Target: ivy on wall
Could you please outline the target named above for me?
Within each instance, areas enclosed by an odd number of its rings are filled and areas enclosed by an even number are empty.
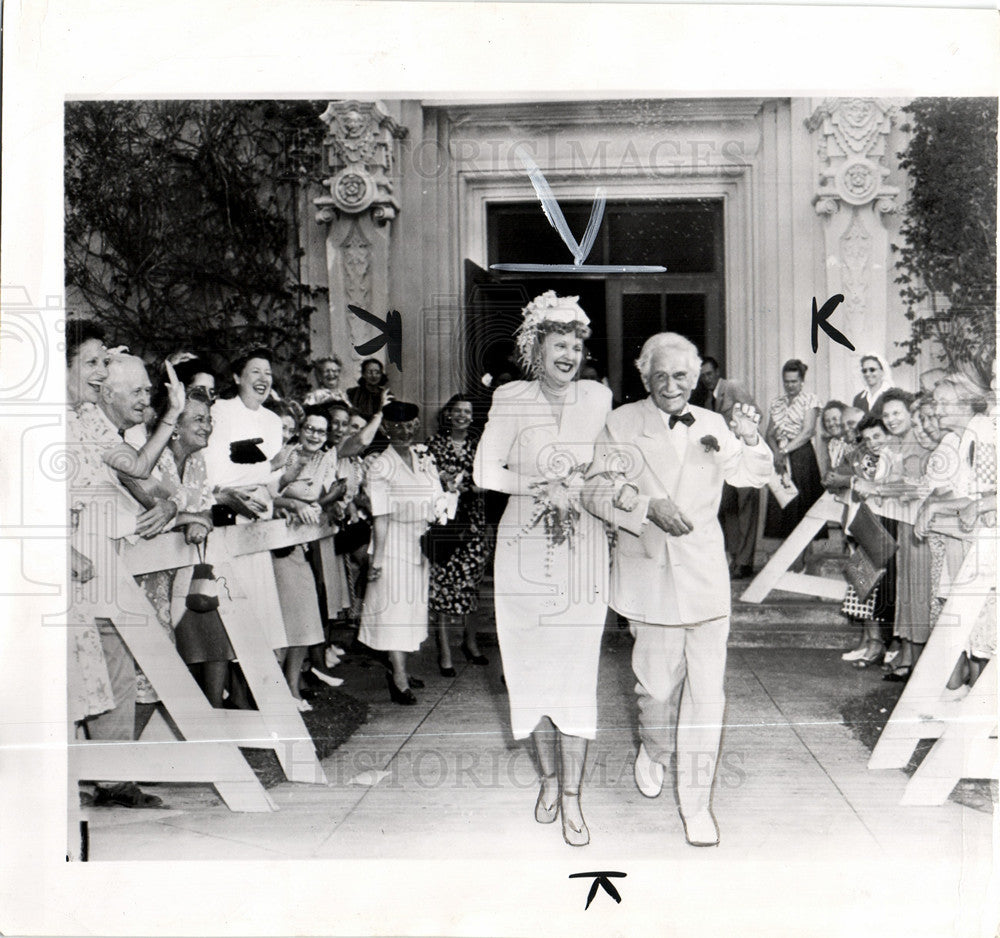
[[[227,359],[250,344],[271,347],[287,394],[304,389],[310,348],[309,323],[316,292],[300,282],[299,197],[318,165],[323,126],[318,117],[326,102],[292,101],[112,101],[68,103],[65,112],[65,256],[67,295],[71,310],[100,321],[112,340],[151,360],[182,348],[215,353]]]
[[[906,354],[896,363],[915,364],[922,349],[931,348],[948,370],[961,370],[988,387],[991,363],[995,356],[997,241],[997,100],[988,98],[918,98],[902,109],[909,117],[902,129],[911,135],[905,149],[898,156],[901,168],[909,174],[911,189],[900,231],[906,242],[896,247],[896,278],[911,326],[910,338],[900,343]]]

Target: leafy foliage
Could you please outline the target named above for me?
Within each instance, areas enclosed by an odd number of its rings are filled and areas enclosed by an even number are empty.
[[[65,245],[67,290],[72,302],[79,300],[80,312],[106,325],[112,339],[147,357],[161,357],[179,348],[219,353],[227,358],[249,345],[270,346],[290,392],[304,385],[313,295],[299,278],[298,200],[301,185],[308,181],[309,167],[317,163],[323,128],[318,116],[324,103],[300,101],[116,101],[69,103],[65,110]]]
[[[899,255],[895,264],[908,319],[912,322],[910,339],[900,343],[907,353],[897,362],[915,363],[923,345],[936,344],[938,355],[951,370],[963,370],[988,386],[991,362],[996,353],[995,330],[996,319],[997,99],[984,98],[918,98],[902,109],[911,119],[902,129],[912,134],[906,149],[899,156],[900,166],[909,173],[912,186],[901,230],[906,244],[893,248]]]

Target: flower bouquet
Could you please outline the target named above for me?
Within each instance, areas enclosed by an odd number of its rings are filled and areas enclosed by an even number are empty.
[[[534,502],[532,515],[522,530],[523,534],[541,525],[546,537],[546,573],[550,572],[555,547],[564,543],[571,545],[582,510],[580,497],[587,465],[581,464],[571,468],[566,475],[534,483],[530,486]]]

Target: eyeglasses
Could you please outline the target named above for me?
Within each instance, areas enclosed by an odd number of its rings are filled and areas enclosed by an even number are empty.
[[[304,435],[326,435],[327,432],[326,429],[306,426],[302,428],[300,432]]]

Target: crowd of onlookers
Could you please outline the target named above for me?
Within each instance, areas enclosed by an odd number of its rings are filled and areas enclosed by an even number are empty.
[[[227,563],[247,595],[258,626],[277,656],[296,707],[307,713],[319,687],[344,683],[335,672],[346,650],[333,639],[356,635],[359,649],[385,664],[390,698],[411,705],[422,682],[406,673],[406,654],[420,645],[434,621],[442,676],[454,676],[450,632],[462,631],[461,652],[473,664],[486,665],[468,618],[476,606],[488,551],[481,493],[472,485],[472,460],[476,447],[471,401],[457,394],[441,409],[439,431],[418,445],[419,407],[394,399],[378,360],[362,362],[360,381],[345,392],[340,388],[341,362],[331,355],[314,363],[316,386],[300,403],[283,397],[275,387],[270,351],[256,348],[227,364],[214,356],[180,349],[155,368],[107,342],[100,329],[85,320],[67,322],[67,439],[74,457],[70,491],[73,598],[69,648],[69,709],[77,733],[93,739],[132,739],[136,704],[158,699],[116,628],[123,588],[121,554],[131,542],[174,534],[196,549],[201,563],[149,573],[136,577],[161,627],[213,707],[247,708],[256,705],[220,611],[214,565]],[[218,529],[274,519],[295,526],[328,523],[323,548],[318,540],[228,557]],[[129,782],[96,789],[95,801],[145,807],[158,801]],[[432,548],[420,546],[421,535],[434,523],[446,528],[448,533]]]
[[[862,388],[849,405],[838,400],[821,403],[802,387],[806,368],[800,361],[788,361],[783,370],[785,393],[770,405],[767,438],[775,453],[775,471],[788,474],[799,495],[783,510],[769,497],[769,519],[785,517],[786,525],[773,533],[786,535],[824,491],[836,493],[849,505],[851,519],[862,505],[875,519],[846,525],[852,552],[865,547],[854,542],[879,537],[892,555],[875,559],[876,586],[871,590],[850,585],[842,612],[862,625],[860,645],[842,655],[857,668],[881,666],[887,680],[907,681],[929,637],[960,568],[979,531],[996,526],[996,472],[995,377],[990,388],[982,387],[963,373],[929,372],[915,391],[896,386],[885,358],[872,354],[861,357]],[[960,694],[974,681],[985,659],[995,654],[995,600],[989,599],[949,685]]]
[[[161,627],[213,707],[252,707],[253,698],[219,609],[212,565],[227,561],[239,577],[299,710],[310,711],[317,687],[343,683],[335,672],[349,641],[384,664],[390,700],[413,705],[423,681],[407,672],[406,660],[434,627],[441,675],[455,676],[450,634],[459,631],[464,658],[486,665],[470,621],[491,552],[484,495],[472,482],[477,441],[472,400],[457,394],[441,408],[438,431],[419,444],[419,407],[394,398],[379,360],[365,360],[356,386],[341,389],[342,363],[332,355],[314,362],[315,386],[299,403],[279,394],[268,349],[253,349],[231,363],[205,352],[179,350],[154,367],[112,345],[93,323],[71,319],[67,325],[68,439],[76,455],[70,494],[74,588],[69,662],[70,719],[89,738],[131,739],[137,702],[157,699],[114,625],[118,556],[128,543],[174,533],[197,550],[202,564],[144,574],[138,580]],[[921,653],[977,529],[996,524],[996,454],[993,393],[960,374],[932,375],[916,393],[896,387],[885,359],[867,354],[861,360],[863,387],[849,405],[835,399],[822,404],[805,386],[807,366],[795,359],[782,366],[783,392],[764,409],[763,434],[774,454],[775,483],[768,498],[764,536],[785,538],[825,490],[869,511],[896,547],[873,591],[849,588],[843,611],[862,625],[860,644],[842,656],[857,667],[882,666],[889,680],[906,680]],[[275,518],[294,526],[329,522],[329,544],[301,543],[237,557],[222,557],[217,529]],[[733,577],[752,576],[760,500],[757,490],[725,486],[720,511]],[[728,415],[736,404],[754,404],[743,384],[722,377],[716,360],[705,358],[693,402]],[[995,623],[985,614],[953,676],[954,688],[970,683],[995,649]],[[158,801],[129,782],[95,791],[97,801],[142,806]]]

